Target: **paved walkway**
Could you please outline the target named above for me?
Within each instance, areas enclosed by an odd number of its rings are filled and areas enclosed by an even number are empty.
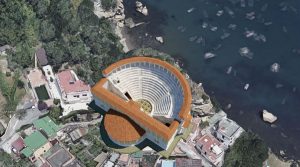
[[[41,116],[45,114],[47,114],[47,112],[41,112],[37,109],[28,109],[27,111],[27,115],[21,120],[17,119],[14,114],[14,116],[13,116],[8,124],[5,134],[1,137],[2,141],[0,143],[0,148],[4,149],[6,152],[11,153],[11,145],[13,137],[16,133],[16,131],[24,125],[30,124],[35,120],[36,120]]]

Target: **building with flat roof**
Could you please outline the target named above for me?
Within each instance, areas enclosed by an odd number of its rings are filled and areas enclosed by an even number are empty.
[[[26,146],[21,152],[23,154],[27,157],[33,162],[35,162],[37,158],[39,158],[41,155],[42,154],[47,151],[51,148],[51,144],[47,139],[41,132],[37,131],[35,131],[24,139],[24,142]]]
[[[53,120],[49,119],[51,118],[47,116],[45,117],[44,117],[34,121],[33,124],[35,128],[44,132],[48,137],[52,137],[56,136],[57,131],[59,130],[59,126],[54,123]]]
[[[197,159],[181,158],[176,158],[175,161],[176,167],[202,167],[202,161],[201,159]]]
[[[161,167],[175,167],[175,160],[162,160],[161,165]]]
[[[221,142],[227,146],[232,146],[237,138],[244,132],[243,128],[239,126],[236,122],[227,118],[223,118],[225,119],[221,119],[215,126],[216,126],[216,136]]]
[[[216,166],[221,167],[223,164],[224,151],[222,147],[220,142],[213,136],[210,134],[206,134],[201,137],[201,138],[197,140],[196,144],[196,148],[201,154],[203,156],[211,163]]]
[[[62,99],[65,103],[89,103],[91,100],[92,95],[91,94],[90,90],[90,86],[79,79],[73,70],[66,70],[61,72],[56,75],[56,79],[58,84]]]
[[[96,105],[106,111],[104,119],[104,127],[111,140],[117,144],[123,146],[128,146],[135,145],[145,140],[146,138],[150,140],[162,149],[167,149],[176,135],[182,133],[190,124],[192,117],[190,114],[191,100],[192,99],[190,87],[186,79],[177,68],[166,62],[158,59],[147,57],[133,57],[121,60],[111,65],[102,72],[104,77],[92,88],[92,92]]]

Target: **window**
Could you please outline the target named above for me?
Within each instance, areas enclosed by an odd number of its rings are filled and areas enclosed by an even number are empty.
[[[82,96],[87,96],[87,94],[83,94]]]
[[[79,95],[75,95],[72,97],[76,97],[79,98]]]

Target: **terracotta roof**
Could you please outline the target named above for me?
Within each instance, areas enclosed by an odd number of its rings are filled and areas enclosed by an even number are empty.
[[[22,138],[20,136],[17,140],[12,143],[12,147],[18,151],[18,152],[24,148],[25,146],[25,144]]]
[[[88,91],[89,89],[89,85],[85,84],[84,82],[80,80],[76,80],[76,79],[71,72],[71,70],[66,70],[57,74],[59,81],[60,85],[64,92],[69,93],[73,92]]]
[[[121,113],[114,110],[110,110],[105,116],[104,121],[104,126],[107,132],[112,139],[121,142],[134,142],[138,140],[144,135],[145,131],[144,129],[143,129],[133,121],[127,116]]]
[[[140,110],[140,107],[135,103],[131,101],[127,102],[122,99],[113,93],[105,89],[103,86],[108,80],[106,78],[102,78],[92,89],[92,93],[97,97],[109,104],[116,110],[117,110],[128,116],[133,120],[143,127],[149,129],[166,140],[169,140],[173,135],[179,125],[178,121],[174,120],[169,127],[165,125],[159,121],[153,118]],[[183,90],[184,97],[182,106],[178,116],[184,120],[189,114],[191,101],[191,93],[189,85],[182,74],[174,67],[166,62],[154,58],[146,57],[131,57],[133,58],[128,58],[117,62],[113,64],[103,71],[103,75],[106,76],[114,69],[125,64],[136,62],[148,62],[161,65],[173,73],[179,80],[182,86]]]
[[[213,146],[220,146],[221,144],[216,138],[209,134],[207,134],[203,136],[197,141],[196,145],[198,145],[202,146],[201,149],[204,152],[206,152],[206,156],[212,161],[214,162],[217,159],[218,155],[212,150]]]

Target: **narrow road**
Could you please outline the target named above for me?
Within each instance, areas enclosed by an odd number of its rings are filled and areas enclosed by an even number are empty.
[[[5,134],[1,137],[2,141],[0,143],[0,148],[1,148],[10,153],[10,147],[11,141],[9,141],[19,128],[20,128],[24,125],[30,124],[35,120],[36,120],[41,116],[45,114],[47,114],[47,112],[41,112],[37,109],[28,109],[27,111],[26,109],[27,115],[21,120],[20,120],[14,116],[11,119],[8,124]]]

